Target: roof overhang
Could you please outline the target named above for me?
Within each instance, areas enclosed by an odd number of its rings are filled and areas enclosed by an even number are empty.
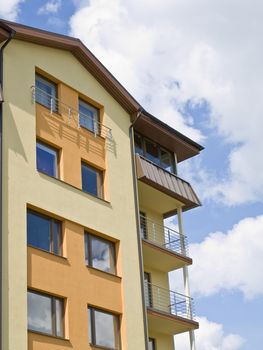
[[[137,120],[135,124],[135,130],[150,138],[152,140],[158,143],[176,154],[178,163],[199,154],[203,147],[189,138],[182,134],[163,122],[152,115],[144,111],[141,115]]]

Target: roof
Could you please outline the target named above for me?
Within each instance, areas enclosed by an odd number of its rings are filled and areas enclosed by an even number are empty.
[[[13,32],[15,39],[55,48],[65,50],[71,52],[80,62],[97,80],[112,96],[131,116],[135,116],[141,110],[143,119],[150,119],[152,127],[156,126],[156,131],[164,130],[166,135],[170,134],[170,142],[174,138],[177,142],[181,140],[182,144],[190,146],[191,152],[186,154],[179,161],[193,156],[199,153],[204,148],[158,119],[146,111],[144,109],[139,103],[107,69],[79,39],[65,35],[59,34],[36,28],[0,19],[0,43],[8,38],[8,32]],[[173,150],[174,147],[167,147]]]

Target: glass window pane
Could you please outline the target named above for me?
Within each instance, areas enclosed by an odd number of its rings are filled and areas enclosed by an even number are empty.
[[[52,298],[42,295],[31,292],[27,292],[28,302],[28,329],[45,333],[52,334]]]
[[[62,255],[62,251],[61,247],[62,243],[61,230],[61,223],[57,221],[53,220],[52,219],[53,227],[53,253],[58,255]]]
[[[57,154],[56,150],[53,149],[40,143],[37,143],[37,170],[46,174],[50,176],[57,177]]]
[[[172,172],[174,171],[173,166],[172,157],[171,153],[163,149],[160,149],[161,165],[162,168],[170,172]]]
[[[62,337],[63,337],[63,302],[62,300],[56,298],[55,300],[55,304],[56,322],[56,335]]]
[[[55,110],[55,106],[56,104],[55,100],[56,96],[56,85],[49,81],[39,76],[36,76],[36,80],[35,83],[36,87],[35,96],[36,102],[40,103],[41,104],[50,109],[51,107],[51,103],[53,107],[52,110]],[[52,103],[51,101],[53,99]]]
[[[91,314],[92,312],[90,308],[88,308],[88,329],[89,343],[90,343],[94,344],[94,340],[92,338],[92,318]]]
[[[87,192],[94,195],[98,197],[102,197],[102,191],[101,186],[102,188],[102,183],[101,179],[102,177],[101,173],[97,170],[84,164],[82,164],[82,187],[83,191]]]
[[[149,338],[148,343],[148,349],[151,350],[155,350],[155,339],[151,338]]]
[[[88,260],[90,259],[89,254],[89,235],[87,234],[86,233],[84,237],[85,243],[85,261],[86,265],[90,265],[92,263]]]
[[[158,165],[160,165],[160,162],[158,152],[158,148],[156,144],[148,140],[145,140],[146,156],[146,158]]]
[[[115,272],[113,260],[113,247],[111,243],[97,238],[93,236],[90,236],[91,248],[91,256],[92,254],[91,260],[92,266],[101,270],[114,273]]]
[[[50,238],[51,220],[35,213],[28,211],[27,216],[27,242],[28,244],[41,249],[48,251],[50,251]]]
[[[142,155],[143,155],[143,151],[142,138],[139,134],[135,133],[134,135],[135,149],[135,153]]]
[[[115,322],[116,322],[115,318],[116,316],[102,312],[95,310],[94,309],[95,325],[95,329],[96,345],[101,346],[103,346],[115,349],[117,348],[117,342],[115,338]]]
[[[98,109],[95,108],[89,104],[85,102],[80,100],[79,103],[79,110],[80,126],[85,128],[89,130],[94,132],[98,132],[98,120],[99,122],[98,113]]]

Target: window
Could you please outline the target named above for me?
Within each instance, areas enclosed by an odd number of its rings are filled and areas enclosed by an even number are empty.
[[[85,128],[93,132],[98,133],[99,131],[98,125],[99,119],[99,110],[86,102],[79,100],[79,118],[80,126]]]
[[[155,339],[151,338],[149,338],[148,343],[148,349],[151,350],[156,350],[156,343]]]
[[[57,255],[61,255],[62,251],[61,247],[62,245],[61,228],[61,222],[54,219],[30,210],[27,210],[27,244],[40,249],[53,253]]]
[[[140,211],[140,229],[141,237],[145,239],[147,239],[147,224],[146,215],[145,213]]]
[[[176,173],[176,169],[174,157],[173,153],[165,149],[156,143],[143,137],[143,136],[137,133],[134,134],[135,148],[135,153],[143,156],[147,159],[151,161],[162,168],[172,173]]]
[[[28,329],[30,330],[39,332],[59,337],[63,337],[64,335],[63,323],[64,313],[64,303],[62,299],[33,291],[27,291],[28,309]]]
[[[86,164],[82,163],[82,190],[86,192],[101,198],[103,197],[103,185],[102,187],[103,180],[103,176],[101,171],[90,166]]]
[[[40,142],[37,142],[36,150],[37,156],[37,170],[46,174],[53,177],[58,177],[58,152],[53,148]]]
[[[95,236],[89,233],[85,233],[85,260],[87,265],[98,269],[103,271],[113,273],[111,274],[116,274],[115,261],[115,247],[114,243],[97,236]]]
[[[120,329],[118,316],[104,311],[89,307],[88,310],[89,335],[90,344],[97,346],[105,347],[109,349],[120,350],[120,340],[119,329]]]
[[[35,92],[35,98],[36,102],[41,104],[53,111],[57,111],[57,98],[56,100],[57,94],[57,88],[56,84],[44,78],[39,75],[36,75],[35,82],[36,89]]]
[[[147,307],[152,307],[152,295],[151,282],[151,278],[150,273],[144,272],[144,284],[145,302]]]

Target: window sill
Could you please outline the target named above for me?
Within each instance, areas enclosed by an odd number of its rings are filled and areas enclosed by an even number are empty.
[[[69,342],[71,341],[67,338],[57,336],[45,333],[38,331],[28,329],[28,333],[30,333],[46,337],[51,338],[58,340],[65,341],[65,342]]]
[[[40,251],[44,253],[48,253],[47,254],[52,256],[53,257],[58,257],[56,258],[60,259],[68,260],[68,258],[64,256],[60,255],[58,255],[54,253],[48,251],[34,246],[29,244],[27,244],[27,247],[32,248],[38,251]]]
[[[105,274],[110,276],[115,277],[120,280],[123,278],[113,273],[101,270],[97,268],[87,265],[86,266],[87,268],[92,270],[97,271],[103,274]]]
[[[87,196],[90,197],[97,199],[100,201],[104,202],[106,204],[110,204],[110,201],[108,201],[102,198],[96,196],[84,191],[81,189],[62,180],[56,177],[51,176],[38,170],[37,171],[40,175],[49,178],[47,179],[52,179],[59,182],[59,183],[64,184],[69,187],[74,189]]]
[[[91,348],[105,350],[118,350],[121,348],[112,348],[101,346],[96,345],[89,343],[91,344],[89,344]]]

